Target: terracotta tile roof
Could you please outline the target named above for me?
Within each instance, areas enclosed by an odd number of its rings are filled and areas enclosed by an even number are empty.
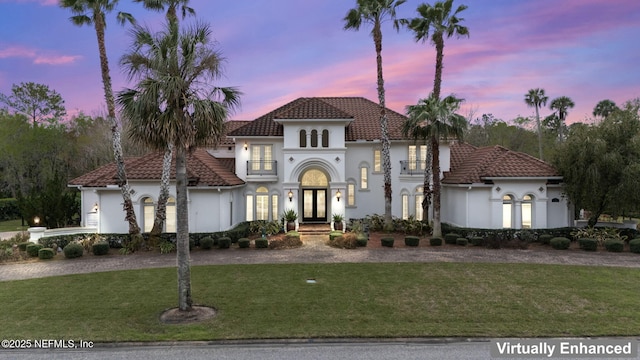
[[[217,146],[218,148],[222,147],[222,148],[235,145],[235,143],[231,137],[227,137],[226,134],[227,134],[249,123],[251,121],[243,121],[238,120],[234,121],[227,121],[225,124],[225,129],[226,133],[222,138],[220,142]]]
[[[477,148],[468,144],[453,143],[451,147],[451,170],[444,173],[443,183],[460,184],[482,183],[484,178],[493,178],[538,177],[547,178],[560,176],[557,170],[551,165],[541,160],[527,154],[510,150],[498,145],[494,146]]]
[[[281,119],[353,119],[346,129],[345,141],[368,140],[376,140],[381,138],[380,123],[380,109],[378,104],[362,97],[316,97],[312,98],[299,98],[276,109],[262,116],[234,131],[229,132],[229,136],[283,136],[282,126],[274,120]],[[403,139],[401,131],[402,125],[406,120],[406,116],[386,108],[390,139],[394,140]]]
[[[215,158],[203,149],[198,149],[187,156],[187,176],[189,180],[189,186],[208,186],[219,187],[240,185],[245,183],[235,175],[234,159],[227,159],[223,160]],[[162,171],[163,152],[154,152],[141,157],[130,158],[125,161],[128,180],[160,180]],[[117,184],[116,163],[110,163],[95,170],[69,181],[69,185],[80,185],[86,187],[104,187]],[[171,178],[175,180],[175,157],[172,162]]]

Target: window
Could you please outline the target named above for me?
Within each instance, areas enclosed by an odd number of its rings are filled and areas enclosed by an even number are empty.
[[[176,202],[174,198],[170,197],[167,201],[166,208],[165,231],[169,233],[173,233],[177,231],[177,227],[176,218],[177,214],[176,209]]]
[[[368,168],[363,166],[360,170],[360,189],[368,189]]]
[[[306,148],[307,146],[307,135],[306,130],[300,130],[300,147],[302,148]]]
[[[246,195],[246,221],[253,221],[254,197],[253,195]]]
[[[322,147],[325,148],[329,147],[329,133],[326,129],[322,131]]]
[[[311,131],[311,147],[315,148],[318,147],[318,131],[314,129],[314,130]]]
[[[273,158],[272,145],[252,145],[252,162],[251,169],[254,171],[258,171],[262,170],[269,171],[273,170]]]
[[[503,228],[512,228],[513,224],[513,212],[514,208],[513,203],[513,198],[509,195],[504,195],[503,198]]]
[[[380,172],[382,171],[381,160],[381,150],[379,149],[375,149],[374,152],[374,166],[373,171],[376,172]]]
[[[349,182],[347,185],[347,206],[355,206],[355,183],[353,182]]]
[[[272,216],[272,220],[278,220],[279,218],[279,207],[278,209],[279,202],[279,198],[277,194],[273,194],[272,196],[271,194],[271,200]]]
[[[415,216],[416,220],[423,220],[424,214],[423,210],[422,203],[424,199],[423,191],[423,187],[418,187],[417,189],[416,187],[415,204]]]
[[[268,189],[265,187],[259,187],[256,191],[256,220],[269,220],[269,202]]]
[[[424,170],[426,165],[427,147],[426,145],[419,145],[421,146],[413,145],[409,145],[408,152],[408,161],[409,159],[408,168],[410,170],[415,170],[419,169]]]
[[[403,193],[401,197],[402,199],[402,219],[408,219],[409,215],[409,195],[405,193]]]
[[[143,232],[150,232],[153,228],[155,217],[155,207],[153,199],[149,197],[145,197],[142,202],[143,212]]]
[[[523,199],[522,206],[522,228],[528,229],[532,229],[533,211],[533,197],[530,195],[525,195]]]

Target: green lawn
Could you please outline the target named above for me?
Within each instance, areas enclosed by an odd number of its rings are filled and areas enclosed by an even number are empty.
[[[469,337],[636,336],[640,334],[640,282],[640,269],[522,264],[403,263],[396,264],[227,265],[192,267],[192,286],[195,303],[216,306],[220,310],[216,317],[203,323],[191,325],[163,325],[158,320],[163,310],[177,305],[176,269],[157,269],[77,275],[0,283],[0,338],[25,338],[81,339],[95,341],[130,341],[340,337]],[[317,284],[307,284],[307,278],[316,278]]]
[[[0,232],[26,231],[28,227],[29,226],[22,226],[22,222],[19,218],[14,220],[0,221]]]

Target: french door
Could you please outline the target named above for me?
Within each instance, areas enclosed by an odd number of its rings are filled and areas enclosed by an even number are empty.
[[[303,211],[302,222],[327,222],[327,189],[323,188],[316,189],[303,189]]]

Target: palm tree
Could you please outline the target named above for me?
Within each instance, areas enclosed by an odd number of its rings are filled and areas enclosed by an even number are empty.
[[[154,35],[146,28],[137,27],[132,31],[133,43],[132,50],[121,58],[121,62],[131,79],[139,79],[135,89],[126,89],[119,93],[118,100],[125,117],[131,121],[129,137],[159,150],[165,150],[170,144],[175,147],[176,161],[177,253],[179,309],[183,311],[191,311],[192,305],[190,278],[186,159],[187,153],[199,146],[214,146],[224,133],[224,122],[230,111],[238,107],[240,93],[237,89],[212,86],[221,75],[222,56],[211,47],[211,32],[208,25],[197,24],[180,33],[174,24],[168,24],[164,30]]]
[[[418,6],[417,11],[420,17],[409,20],[402,20],[414,33],[415,40],[424,42],[429,39],[436,48],[436,67],[434,79],[433,96],[439,99],[441,90],[442,75],[444,51],[444,38],[450,38],[455,35],[459,38],[464,36],[469,37],[469,29],[459,23],[465,20],[457,15],[469,7],[460,4],[452,14],[453,6],[453,0],[447,0],[443,2],[439,1],[432,6],[424,3]]]
[[[391,174],[390,147],[388,127],[388,121],[386,113],[385,96],[381,50],[382,52],[382,37],[381,24],[386,20],[392,20],[395,29],[399,30],[399,22],[396,18],[396,11],[397,7],[403,4],[406,0],[357,0],[356,7],[348,11],[344,19],[345,23],[344,30],[359,30],[363,23],[367,23],[372,25],[371,37],[373,37],[376,53],[377,75],[377,90],[380,109],[381,140],[382,148],[382,161],[384,176],[385,220],[385,227],[391,226],[392,221],[392,197]]]
[[[444,38],[459,37],[469,37],[469,29],[459,23],[465,20],[458,15],[469,7],[460,4],[453,12],[453,0],[445,0],[444,2],[438,1],[433,6],[424,3],[418,6],[417,11],[421,16],[410,20],[403,19],[401,22],[409,27],[414,33],[415,40],[425,42],[429,39],[436,48],[436,63],[433,92],[430,96],[439,101],[441,90],[444,49]],[[433,187],[430,192],[424,187],[425,200],[430,198],[433,192],[433,213],[434,219],[433,236],[441,236],[440,211],[440,189],[439,148],[440,140],[437,136],[439,132],[431,132],[431,175],[433,179]]]
[[[432,94],[426,99],[421,99],[418,104],[407,107],[407,113],[409,118],[403,126],[403,131],[407,134],[429,137],[433,139],[447,138],[448,139],[462,139],[464,131],[466,128],[466,120],[463,116],[456,113],[459,109],[460,105],[463,100],[450,95],[441,100]],[[440,215],[440,191],[433,191],[433,237],[442,237]],[[440,189],[440,183],[439,141],[432,146],[432,165],[433,189]],[[423,200],[423,210],[429,205]],[[428,179],[425,179],[425,186],[428,187]],[[427,187],[422,191],[427,192]]]
[[[607,99],[606,99],[599,102],[598,103],[595,107],[593,111],[593,115],[596,117],[601,117],[602,119],[606,119],[610,114],[619,109],[616,104],[616,103],[611,100]]]
[[[158,238],[162,231],[164,223],[166,219],[166,206],[169,196],[170,175],[171,163],[173,155],[173,146],[170,144],[165,150],[163,161],[163,169],[160,186],[160,192],[157,203],[154,224],[150,233],[150,240],[153,241]],[[179,23],[177,12],[177,7],[181,5],[183,19],[188,15],[195,15],[195,10],[187,6],[189,0],[133,0],[136,2],[141,2],[144,8],[149,10],[162,12],[167,8],[166,18],[169,24],[178,27]]]
[[[111,127],[113,152],[117,167],[118,179],[123,197],[124,204],[125,218],[129,225],[129,232],[136,244],[140,239],[140,231],[131,199],[121,144],[121,136],[115,113],[115,102],[111,82],[110,73],[105,43],[106,15],[116,8],[119,0],[61,0],[60,5],[64,8],[69,8],[74,15],[70,19],[77,26],[93,25],[97,36],[101,71],[109,122]],[[123,25],[127,22],[134,24],[135,20],[130,13],[118,12],[117,17],[118,22]]]
[[[542,137],[541,124],[539,112],[539,108],[546,105],[548,98],[545,94],[545,90],[540,88],[536,88],[534,89],[530,89],[526,95],[525,93],[525,103],[530,107],[535,107],[538,136],[539,157],[542,161],[543,158],[542,145]]]
[[[568,114],[568,109],[572,108],[576,105],[569,97],[565,96],[561,96],[552,100],[549,107],[553,110],[556,110],[558,118],[558,131],[559,141],[562,142],[564,138],[563,134],[563,130],[565,126],[565,121]]]

